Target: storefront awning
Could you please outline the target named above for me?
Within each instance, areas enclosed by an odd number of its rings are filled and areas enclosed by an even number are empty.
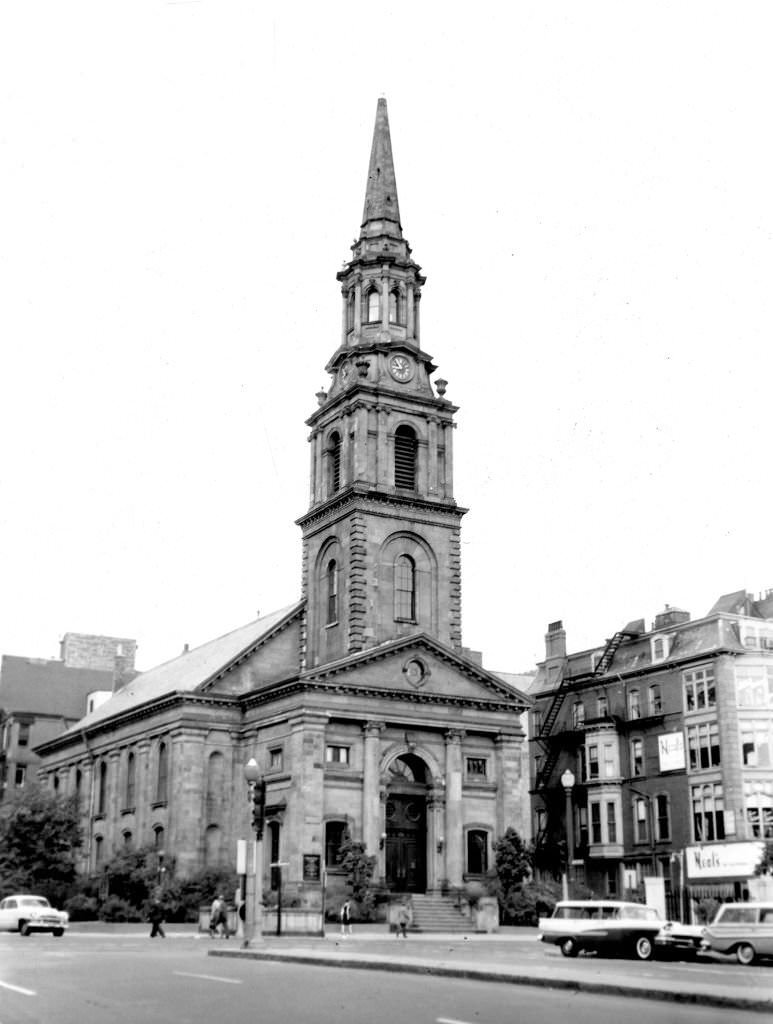
[[[689,895],[694,899],[732,899],[735,895],[735,885],[731,882],[702,883],[698,884],[688,882],[688,887]]]

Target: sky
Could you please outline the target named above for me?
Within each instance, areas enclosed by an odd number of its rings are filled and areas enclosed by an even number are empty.
[[[547,623],[563,619],[570,651],[599,644],[633,618],[652,619],[667,603],[704,616],[721,593],[772,588],[766,450],[770,419],[773,253],[772,10],[768,3],[496,3],[268,4],[207,0],[38,2],[0,8],[0,653],[55,658],[65,631],[135,638],[138,668],[146,669],[299,598],[302,548],[296,520],[309,504],[307,420],[329,379],[323,368],[340,342],[341,298],[336,276],[359,229],[377,98],[387,97],[403,229],[427,278],[422,297],[422,347],[433,355],[457,414],[454,494],[469,511],[462,526],[463,637],[491,669],[524,673],[542,658]]]

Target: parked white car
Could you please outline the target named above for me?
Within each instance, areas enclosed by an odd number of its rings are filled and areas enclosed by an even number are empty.
[[[17,931],[24,936],[28,936],[34,931],[50,931],[55,937],[61,937],[68,926],[68,913],[53,908],[45,897],[28,894],[16,894],[7,897],[0,901],[0,931]]]

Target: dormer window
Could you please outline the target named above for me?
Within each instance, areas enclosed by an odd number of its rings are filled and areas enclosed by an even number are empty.
[[[653,663],[661,662],[668,658],[670,651],[670,643],[671,637],[667,635],[660,635],[651,638],[651,659]]]

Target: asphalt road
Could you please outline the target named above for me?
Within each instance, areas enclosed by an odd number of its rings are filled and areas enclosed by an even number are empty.
[[[81,936],[71,933],[60,940],[43,934],[24,939],[12,934],[0,934],[0,1024],[141,1024],[213,1024],[280,1022],[284,1024],[352,1024],[366,1021],[380,1024],[474,1024],[539,1024],[565,1024],[569,1012],[573,1024],[620,1024],[620,1020],[641,1018],[653,1024],[726,1024],[728,1009],[690,1006],[617,997],[406,974],[207,957],[210,942],[190,939],[149,940],[146,936],[118,937]],[[734,1010],[733,1019],[759,1020],[759,1015]]]

